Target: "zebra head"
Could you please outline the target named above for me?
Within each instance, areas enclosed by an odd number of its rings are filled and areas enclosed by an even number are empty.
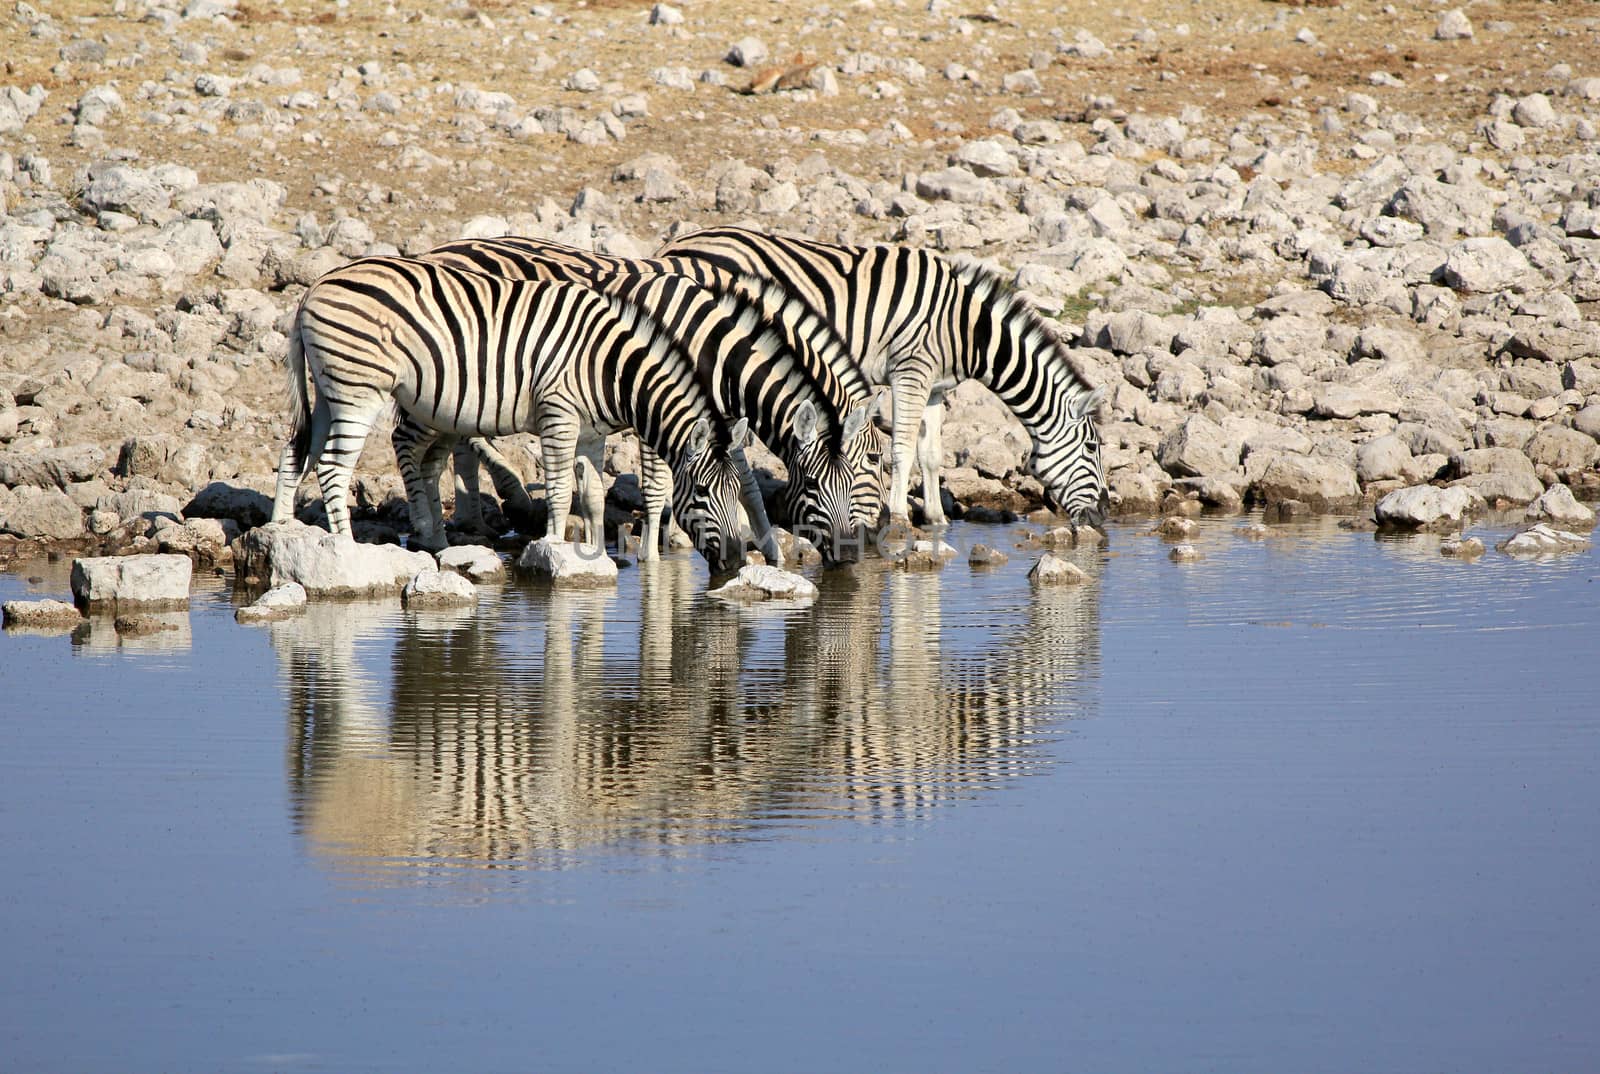
[[[883,438],[872,419],[877,400],[851,410],[831,437],[823,435],[818,410],[810,400],[803,402],[794,414],[795,436],[785,460],[791,479],[780,497],[780,509],[797,533],[810,538],[828,562],[852,562],[859,559],[869,530],[876,526],[883,504],[881,473]]]
[[[1084,526],[1103,527],[1109,506],[1101,462],[1100,443],[1094,417],[1103,399],[1103,389],[1097,388],[1069,399],[1059,423],[1045,435],[1037,435],[1034,447],[1034,470],[1044,487],[1045,499],[1052,509],[1066,514],[1073,529]]]
[[[691,428],[687,448],[673,470],[673,511],[714,573],[736,568],[742,559],[744,545],[740,512],[740,492],[744,485],[746,468],[740,463],[742,449],[749,440],[748,420],[742,418],[731,427],[727,443],[716,442],[711,422],[702,416]]]

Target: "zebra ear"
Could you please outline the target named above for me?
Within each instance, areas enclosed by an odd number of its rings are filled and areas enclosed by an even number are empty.
[[[687,451],[687,457],[691,459],[699,458],[709,449],[712,438],[712,429],[709,420],[703,417],[696,420],[690,430]]]
[[[1104,387],[1097,387],[1086,395],[1079,398],[1073,406],[1071,412],[1073,417],[1080,418],[1090,417],[1097,413],[1104,401]]]
[[[819,434],[819,418],[817,409],[811,400],[805,400],[797,409],[794,416],[794,427],[797,440],[803,445],[809,445],[815,441]]]
[[[859,435],[872,419],[876,406],[877,399],[873,399],[863,406],[856,407],[846,417],[843,424],[842,435],[843,440],[847,442],[854,439]]]
[[[730,428],[730,450],[740,450],[750,445],[752,438],[749,427],[749,418],[742,417]]]

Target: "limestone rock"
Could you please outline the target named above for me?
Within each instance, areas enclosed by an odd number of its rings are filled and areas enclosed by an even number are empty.
[[[1088,581],[1088,575],[1074,564],[1047,551],[1029,572],[1030,582],[1036,586],[1078,585]]]
[[[0,615],[6,628],[43,631],[70,630],[82,621],[82,615],[76,605],[66,602],[52,599],[35,601],[7,601],[0,608]]]
[[[818,590],[810,580],[801,575],[766,565],[747,565],[740,568],[736,577],[719,587],[710,591],[709,595],[725,600],[743,602],[771,600],[790,601],[810,601],[816,597]]]
[[[1192,519],[1179,516],[1170,516],[1161,520],[1154,533],[1164,539],[1174,541],[1183,541],[1193,536],[1198,530],[1198,526]]]
[[[972,548],[968,559],[969,565],[973,567],[992,567],[1001,565],[1008,561],[1008,556],[1003,552],[980,542]]]
[[[241,623],[255,623],[281,620],[303,613],[308,601],[308,595],[304,587],[294,582],[288,582],[270,589],[249,605],[236,609],[235,620]]]
[[[0,485],[14,487],[27,486],[64,489],[71,484],[91,479],[104,473],[106,453],[100,448],[88,444],[70,447],[29,450],[12,449],[0,452]]]
[[[1394,491],[1380,499],[1375,507],[1374,515],[1380,529],[1413,530],[1429,528],[1457,527],[1469,514],[1480,512],[1486,508],[1483,498],[1470,489],[1461,487],[1440,488],[1430,485],[1418,485]]]
[[[9,533],[22,538],[72,539],[82,536],[85,531],[83,510],[66,493],[54,488],[46,489],[29,486],[14,489],[8,505],[0,505],[0,533]]]
[[[1174,562],[1193,562],[1202,558],[1201,554],[1193,544],[1185,542],[1175,545],[1169,552],[1168,558]]]
[[[242,535],[233,545],[237,572],[247,584],[265,584],[272,588],[290,581],[301,584],[310,596],[323,599],[397,595],[417,572],[436,568],[432,555],[391,545],[363,544],[296,520],[258,526]]]
[[[1288,500],[1303,501],[1318,510],[1332,510],[1350,506],[1360,500],[1360,491],[1354,467],[1332,458],[1284,453],[1271,456],[1251,485],[1257,497],[1268,504]]]
[[[1231,441],[1221,427],[1202,415],[1194,413],[1160,443],[1155,456],[1163,469],[1175,476],[1210,476],[1230,472],[1238,467],[1239,445]]]
[[[202,567],[231,560],[231,544],[240,534],[240,527],[231,520],[197,518],[180,523],[170,517],[159,515],[148,534],[162,553],[186,555]]]
[[[475,604],[478,599],[477,589],[466,577],[452,570],[425,570],[420,572],[406,584],[402,592],[402,601],[407,608],[461,607]]]
[[[892,557],[892,564],[896,569],[912,571],[930,571],[942,569],[946,561],[958,554],[955,549],[943,542],[925,539],[911,541],[909,546],[899,554]]]
[[[1547,466],[1558,472],[1592,469],[1600,458],[1600,443],[1578,430],[1558,425],[1547,425],[1540,429],[1528,440],[1523,449],[1524,453],[1536,466]]]
[[[461,545],[448,548],[438,553],[437,558],[441,569],[455,572],[474,582],[481,582],[503,577],[505,570],[504,561],[493,549],[479,545]]]
[[[558,541],[548,536],[529,543],[518,558],[516,566],[520,569],[548,579],[554,584],[578,587],[601,587],[615,584],[618,573],[617,565],[606,553],[603,547],[566,541]]]
[[[159,554],[121,557],[90,557],[74,560],[70,584],[77,604],[91,611],[100,609],[115,610],[131,607],[150,609],[181,609],[187,607],[193,566],[191,560],[183,555]]]
[[[1406,442],[1396,435],[1389,434],[1367,442],[1357,449],[1356,471],[1359,480],[1365,484],[1402,477],[1412,459],[1412,453]]]
[[[1533,277],[1533,270],[1527,258],[1507,241],[1499,236],[1467,238],[1450,248],[1440,272],[1440,282],[1449,287],[1475,293],[1488,293],[1502,291]]]
[[[1442,41],[1451,41],[1473,38],[1474,32],[1470,19],[1460,8],[1445,11],[1440,17],[1434,33],[1434,39]]]
[[[1496,545],[1497,549],[1513,556],[1546,556],[1586,550],[1592,546],[1592,540],[1574,532],[1556,529],[1544,523],[1540,523]]]
[[[1458,539],[1448,539],[1441,542],[1439,550],[1441,555],[1448,557],[1462,559],[1474,559],[1483,555],[1485,551],[1485,547],[1482,541],[1475,537],[1463,537]]]
[[[1528,505],[1525,516],[1529,521],[1547,522],[1575,529],[1589,529],[1594,527],[1596,520],[1595,511],[1577,501],[1570,489],[1565,484],[1555,484]]]

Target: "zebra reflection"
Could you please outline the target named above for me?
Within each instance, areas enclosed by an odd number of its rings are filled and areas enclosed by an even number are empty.
[[[290,781],[297,824],[313,850],[352,870],[393,878],[454,865],[561,867],[592,846],[621,845],[636,853],[677,854],[687,847],[752,838],[826,818],[872,823],[916,821],[938,806],[1005,786],[1048,762],[1040,743],[1085,704],[1080,687],[1099,667],[1096,588],[1018,595],[1014,608],[983,611],[998,624],[994,633],[947,629],[942,578],[871,569],[825,576],[817,603],[806,609],[740,608],[705,596],[694,560],[670,557],[639,569],[637,601],[612,594],[555,590],[516,592],[454,620],[424,619],[387,606],[327,605],[271,629],[289,685]]]

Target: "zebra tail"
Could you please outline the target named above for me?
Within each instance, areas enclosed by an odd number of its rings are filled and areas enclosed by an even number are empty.
[[[307,461],[311,445],[312,433],[311,426],[308,375],[302,339],[302,311],[296,317],[291,327],[286,355],[287,379],[286,385],[291,423],[291,440],[294,445],[295,457]]]

